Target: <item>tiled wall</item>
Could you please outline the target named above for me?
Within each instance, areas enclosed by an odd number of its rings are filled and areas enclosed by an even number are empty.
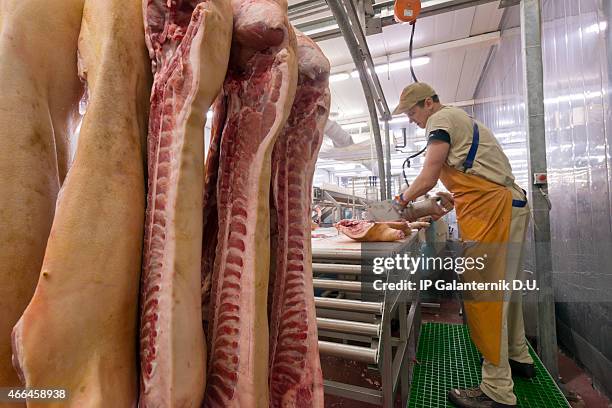
[[[609,14],[610,0],[543,0],[543,44],[547,155],[549,178],[549,192],[552,203],[551,221],[557,324],[560,343],[574,354],[593,374],[600,387],[612,394],[612,293],[612,151],[612,112],[610,108],[610,81],[609,62],[612,55]],[[493,129],[508,152],[520,184],[527,189],[528,183],[520,31],[516,29],[505,29],[501,42],[494,52],[474,98],[483,101],[475,106],[475,115]],[[518,7],[507,11],[506,24],[517,19]],[[526,268],[533,264],[528,260]]]

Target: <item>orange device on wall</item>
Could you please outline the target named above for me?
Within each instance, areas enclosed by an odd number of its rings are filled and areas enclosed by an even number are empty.
[[[417,18],[420,12],[421,8],[421,0],[396,0],[394,6],[394,13],[395,19],[399,22],[403,22],[410,23],[414,22]]]

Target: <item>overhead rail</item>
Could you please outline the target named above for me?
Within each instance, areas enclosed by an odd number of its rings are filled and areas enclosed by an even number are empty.
[[[306,21],[300,21],[295,24],[296,28],[310,36],[313,40],[318,41],[339,37],[343,35],[332,14],[327,15]],[[430,0],[423,2],[420,14],[420,18],[494,2],[500,0]],[[392,25],[397,23],[393,16],[393,0],[386,0],[373,3],[374,15],[365,23],[374,26],[378,26],[382,27]],[[314,0],[312,1],[304,2],[289,6],[289,15],[291,20],[294,21],[305,18],[312,15],[326,13],[327,9],[325,3],[321,4],[321,0]],[[305,14],[301,11],[315,6],[316,13],[310,14]],[[501,2],[500,7],[506,7],[513,4],[512,2]],[[374,23],[371,20],[379,20]]]
[[[378,168],[378,177],[380,181],[380,192],[382,201],[387,198],[387,191],[386,186],[388,181],[385,175],[385,163],[377,109],[386,122],[390,119],[390,112],[374,67],[365,36],[354,5],[351,0],[338,0],[327,2],[346,42],[357,70],[368,108],[376,151]]]

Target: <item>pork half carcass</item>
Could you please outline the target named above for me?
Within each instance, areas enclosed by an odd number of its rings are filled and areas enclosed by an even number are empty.
[[[204,126],[208,109],[221,88],[226,74],[232,36],[232,13],[230,0],[167,2],[163,0],[144,0],[146,38],[155,73],[151,102],[148,146],[149,168],[148,196],[141,296],[141,391],[139,407],[201,407],[205,384],[206,350],[203,332],[200,283],[202,247],[202,189],[204,182]]]
[[[405,222],[379,222],[360,220],[352,220],[346,219],[334,224],[337,230],[350,238],[357,241],[364,242],[389,242],[404,239],[410,232],[409,223]]]
[[[18,387],[20,382],[11,362],[11,331],[33,295],[41,268],[46,245],[54,215],[56,199],[68,167],[68,147],[69,137],[78,122],[78,102],[84,90],[77,71],[77,46],[84,0],[0,0],[0,115],[0,265],[0,387]]]
[[[298,86],[293,106],[287,123],[274,148],[272,163],[272,235],[271,250],[276,253],[270,281],[271,288],[270,331],[270,407],[323,407],[323,382],[320,364],[312,279],[310,209],[313,174],[330,108],[330,94],[328,84],[330,65],[318,46],[305,35],[297,33],[298,55]]]
[[[67,389],[69,397],[66,401],[28,402],[29,406],[60,407],[135,407],[138,395],[137,340],[138,295],[145,205],[143,147],[147,127],[150,81],[149,63],[144,42],[141,0],[86,0],[79,40],[79,69],[88,86],[89,102],[83,121],[74,162],[62,187],[35,294],[13,331],[14,362],[27,387]],[[57,9],[50,14],[62,14],[65,10]]]
[[[211,345],[205,399],[205,407],[268,407],[268,354],[269,340],[267,311],[267,296],[270,261],[269,216],[271,157],[274,144],[289,115],[295,94],[297,79],[296,39],[287,17],[287,3],[283,0],[233,0],[234,27],[230,64],[219,103],[215,107],[215,115],[224,115],[223,126],[215,126],[215,131],[220,132],[218,177],[207,175],[208,184],[217,178],[216,196],[207,193],[207,200],[216,199],[218,221],[217,248],[214,261],[203,260],[203,265],[213,265],[212,272],[208,269],[203,270],[204,283],[208,279],[206,275],[212,273],[210,303],[206,306]],[[206,230],[212,216],[213,212],[207,212]],[[206,250],[204,256],[212,255]]]

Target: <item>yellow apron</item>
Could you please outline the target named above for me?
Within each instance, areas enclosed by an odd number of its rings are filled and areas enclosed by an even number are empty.
[[[463,172],[445,164],[440,175],[440,179],[447,189],[454,195],[458,226],[464,241],[474,241],[474,245],[466,248],[462,256],[475,258],[485,256],[484,270],[471,269],[464,272],[462,276],[464,282],[488,282],[493,283],[505,279],[506,258],[513,204],[523,207],[527,202],[513,202],[511,191],[506,187],[489,181],[479,176],[464,172],[472,166],[476,153],[479,139],[478,128],[474,122],[474,134],[472,146],[465,163]],[[472,340],[485,358],[495,365],[499,365],[502,327],[503,291],[470,291],[464,293],[464,307]]]

